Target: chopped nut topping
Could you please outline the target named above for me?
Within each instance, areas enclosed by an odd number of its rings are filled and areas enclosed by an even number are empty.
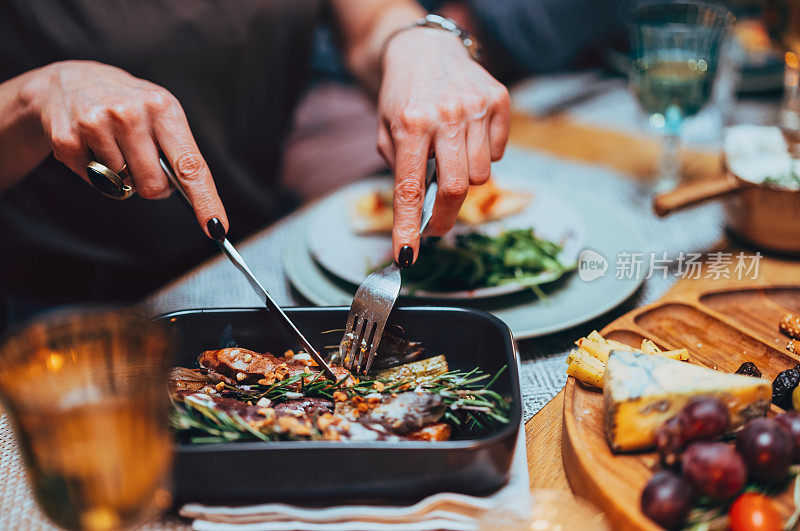
[[[330,413],[325,413],[318,418],[317,424],[320,430],[325,431],[333,422],[334,416]]]
[[[795,354],[797,353],[795,343],[795,339],[791,339],[788,343],[785,349],[791,353]]]
[[[283,429],[287,431],[291,431],[294,435],[309,436],[312,434],[311,427],[295,418],[289,417],[278,417],[278,425]]]
[[[243,360],[245,363],[249,363],[252,359],[252,355],[249,353],[245,353]]]
[[[309,354],[304,352],[300,352],[294,356],[293,361],[307,366],[317,366],[317,364]]]
[[[284,352],[284,356],[286,359],[290,359],[294,357],[295,354],[294,353],[291,349]]]
[[[376,391],[381,392],[385,389],[385,385],[381,382],[380,381],[376,381],[375,383],[374,381],[373,387]]]
[[[221,381],[214,386],[215,387],[217,391],[222,391],[225,387],[225,383]]]
[[[241,381],[247,378],[247,374],[246,374],[242,372],[238,372],[236,375],[236,379],[237,381]]]
[[[341,391],[338,390],[333,393],[332,397],[335,402],[342,402],[347,400],[347,394]]]
[[[262,385],[270,385],[274,383],[276,379],[276,375],[273,373],[266,373],[264,378],[261,379],[256,382]]]

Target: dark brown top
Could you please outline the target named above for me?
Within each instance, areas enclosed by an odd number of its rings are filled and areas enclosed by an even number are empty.
[[[231,235],[235,240],[273,220],[292,204],[275,182],[284,135],[289,124],[292,107],[305,84],[312,31],[317,14],[317,0],[7,0],[0,3],[0,81],[57,60],[90,59],[113,65],[169,89],[181,102],[199,146],[209,164],[231,221]],[[104,198],[51,156],[33,173],[0,196],[0,290],[66,300],[140,297],[216,250],[175,196],[165,201],[147,201],[137,197],[121,203]]]

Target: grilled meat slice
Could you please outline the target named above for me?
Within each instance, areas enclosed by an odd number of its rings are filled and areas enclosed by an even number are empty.
[[[439,421],[445,412],[445,407],[441,396],[432,393],[420,392],[406,392],[395,395],[385,395],[380,398],[370,399],[349,399],[336,403],[335,415],[365,425],[378,424],[394,434],[403,435],[414,432]]]
[[[307,415],[316,416],[333,412],[333,402],[323,398],[302,398],[300,399],[287,401],[272,406],[276,412],[281,412],[290,413],[297,416],[303,416]]]
[[[263,408],[233,399],[201,392],[178,392],[177,396],[180,400],[192,403],[193,405],[200,406],[220,411],[229,415],[234,414],[238,415],[241,419],[249,423],[264,420],[265,416],[262,412]]]
[[[291,374],[288,364],[269,353],[262,354],[242,348],[235,347],[203,352],[197,360],[202,367],[212,370],[230,378],[241,384],[253,384],[258,383],[262,379],[266,385],[282,380]],[[297,367],[296,372],[302,372],[304,367]]]
[[[248,404],[237,400],[207,393],[182,391],[176,394],[178,399],[191,405],[196,409],[205,409],[223,412],[230,416],[236,415],[252,427],[272,439],[295,440],[376,441],[399,441],[405,438],[392,433],[379,424],[367,425],[350,421],[327,412],[320,414],[311,413],[299,414],[290,409],[283,409],[278,406],[274,408]],[[319,407],[322,403],[308,403],[309,407]]]
[[[190,369],[182,367],[175,367],[171,369],[168,378],[168,391],[172,394],[182,391],[195,392],[204,388],[212,383],[208,376],[203,371],[195,369]]]
[[[258,384],[269,385],[300,373],[310,373],[316,370],[316,366],[310,359],[300,355],[279,358],[269,353],[260,353],[237,347],[202,352],[198,360],[200,365],[230,378],[241,384]],[[350,385],[356,381],[344,367],[331,367],[339,379],[346,378],[345,384]]]
[[[253,428],[272,438],[293,440],[316,439],[320,438],[315,424],[317,418],[309,415],[299,416],[287,411],[277,411],[272,408],[249,404],[230,398],[204,393],[179,393],[180,400],[190,404],[197,409],[205,409],[223,412],[231,416],[236,415],[246,422]]]

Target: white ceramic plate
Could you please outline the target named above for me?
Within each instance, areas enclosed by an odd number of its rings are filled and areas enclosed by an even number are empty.
[[[322,201],[308,214],[309,220],[306,238],[310,252],[316,261],[332,274],[354,285],[359,285],[370,271],[391,259],[391,235],[363,235],[353,231],[350,218],[353,205],[358,198],[379,189],[391,190],[392,182],[389,178],[372,178],[343,188]],[[564,247],[558,258],[570,270],[577,264],[578,254],[585,245],[585,226],[579,213],[568,203],[538,186],[519,178],[511,178],[495,175],[498,185],[516,191],[530,192],[532,196],[528,206],[519,213],[500,220],[483,224],[476,230],[493,236],[510,229],[533,228],[538,237],[562,243]],[[431,291],[402,289],[402,295],[424,298],[449,299],[473,299],[495,297],[525,290],[532,284],[542,284],[554,281],[563,276],[563,272],[544,272],[526,285],[515,283],[466,291]],[[452,238],[454,234],[477,229],[458,225],[447,237]]]
[[[568,329],[600,316],[619,305],[631,296],[644,280],[644,274],[631,278],[616,278],[614,264],[619,253],[643,252],[645,247],[638,230],[622,219],[605,205],[574,192],[566,201],[574,211],[578,211],[584,223],[586,247],[608,260],[606,273],[592,280],[583,280],[576,273],[541,287],[549,299],[540,301],[530,290],[488,299],[458,301],[458,305],[478,308],[494,314],[508,324],[516,339],[536,337]],[[312,303],[321,306],[350,306],[356,286],[340,279],[320,266],[311,256],[304,240],[311,219],[311,215],[298,218],[296,232],[289,240],[284,259],[285,270],[290,282],[298,292]],[[398,306],[419,303],[406,297],[399,300]]]

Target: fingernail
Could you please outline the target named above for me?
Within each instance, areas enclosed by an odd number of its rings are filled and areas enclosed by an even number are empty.
[[[414,253],[413,248],[409,245],[403,245],[398,254],[398,263],[401,268],[406,268],[411,266],[413,261]]]
[[[216,240],[221,241],[226,238],[226,232],[224,226],[218,218],[215,217],[208,220],[207,225],[208,231],[211,237]]]

